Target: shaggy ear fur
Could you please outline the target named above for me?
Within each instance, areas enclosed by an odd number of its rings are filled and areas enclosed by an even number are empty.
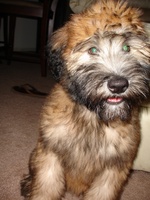
[[[61,48],[56,50],[52,50],[52,46],[50,45],[48,48],[48,67],[52,74],[55,80],[59,82],[61,79],[63,72],[64,62],[61,55],[61,50],[62,52]]]
[[[67,35],[66,27],[64,27],[55,32],[53,34],[49,41],[47,50],[48,56],[48,66],[52,74],[56,81],[60,81],[63,75],[64,69],[64,64],[63,51],[66,45],[68,36]]]

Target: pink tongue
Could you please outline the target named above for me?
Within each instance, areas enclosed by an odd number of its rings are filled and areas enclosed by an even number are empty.
[[[108,97],[107,102],[116,103],[123,101],[122,100],[122,98],[121,97],[117,97],[115,98],[109,98]]]

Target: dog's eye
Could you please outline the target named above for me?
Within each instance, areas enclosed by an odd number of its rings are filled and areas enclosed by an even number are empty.
[[[122,48],[124,50],[122,51],[129,52],[130,52],[130,46],[129,46],[126,44],[124,44]]]
[[[92,55],[96,55],[98,51],[96,47],[93,47],[89,49],[88,52],[88,53]]]

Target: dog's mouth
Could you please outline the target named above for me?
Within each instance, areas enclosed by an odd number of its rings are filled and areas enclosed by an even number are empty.
[[[110,97],[108,98],[107,98],[106,102],[109,104],[115,105],[116,104],[121,104],[119,103],[123,102],[123,98],[121,97]]]

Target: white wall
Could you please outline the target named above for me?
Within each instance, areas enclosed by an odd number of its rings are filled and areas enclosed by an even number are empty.
[[[34,51],[36,47],[36,40],[37,24],[37,20],[33,19],[21,18],[17,18],[16,23],[15,35],[14,42],[14,50],[17,51]],[[3,41],[3,20],[2,22],[0,32],[0,40]]]
[[[15,35],[14,50],[19,51],[30,51],[35,50],[36,46],[36,42],[37,26],[37,20],[32,19],[18,18],[17,17],[16,28]]]

